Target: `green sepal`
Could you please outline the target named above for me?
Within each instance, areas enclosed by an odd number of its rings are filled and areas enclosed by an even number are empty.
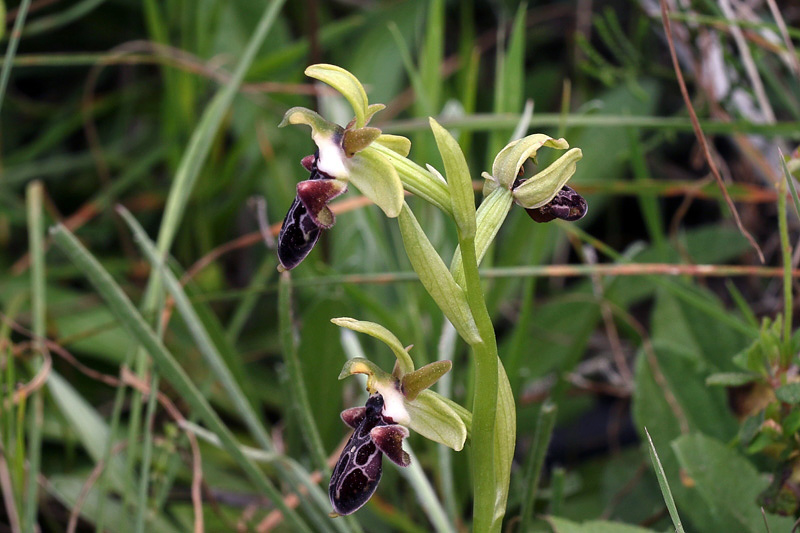
[[[422,229],[408,206],[404,203],[398,219],[401,233],[406,251],[413,268],[427,291],[464,340],[471,345],[480,341],[480,336],[463,290],[455,281],[447,268]]]
[[[397,171],[405,189],[409,192],[424,199],[448,214],[452,212],[451,200],[446,183],[430,178],[430,173],[415,163],[408,159],[397,150],[394,142],[391,142],[392,146],[385,145],[381,142],[382,136],[370,147],[380,153],[390,161]]]
[[[355,126],[358,128],[364,127],[367,122],[367,115],[371,116],[380,109],[370,108],[366,93],[361,83],[353,74],[342,68],[334,65],[326,64],[314,64],[305,69],[305,75],[323,82],[329,85],[339,92],[350,104],[353,109],[355,117]]]
[[[353,155],[365,149],[381,135],[381,129],[370,127],[362,127],[364,128],[346,129],[343,136],[342,145],[344,152],[347,157],[353,157]]]
[[[476,231],[475,208],[475,198],[468,166],[462,150],[453,136],[433,118],[428,119],[443,161],[450,195],[453,208],[453,214],[461,239],[474,237]]]
[[[430,363],[416,370],[404,374],[401,379],[402,391],[407,400],[412,401],[424,390],[430,387],[452,368],[452,362],[448,360],[443,360]]]
[[[383,210],[387,217],[394,218],[398,216],[404,203],[404,195],[403,186],[399,176],[393,165],[382,155],[370,146],[358,153],[357,156],[349,159],[349,175],[347,179],[365,196]]]
[[[311,127],[312,131],[312,136],[316,141],[317,136],[327,139],[331,139],[337,134],[342,134],[344,130],[342,127],[327,120],[314,111],[303,107],[293,107],[286,111],[282,120],[278,127],[283,127],[287,125],[305,124]]]
[[[386,372],[374,363],[364,358],[356,357],[346,361],[338,377],[341,380],[355,374],[363,374],[367,375],[367,381],[366,388],[371,393],[376,392],[378,383],[382,384],[391,383],[395,381],[392,375]]]
[[[540,207],[550,202],[576,171],[576,162],[582,158],[582,151],[578,148],[573,148],[564,154],[545,169],[525,181],[513,190],[514,199],[517,204],[527,209]]]
[[[398,379],[409,373],[414,373],[414,364],[406,349],[395,335],[382,325],[372,322],[366,321],[362,321],[347,317],[331,318],[331,322],[338,326],[369,335],[385,343],[395,354],[399,371]]]
[[[467,435],[467,429],[463,420],[448,404],[445,400],[435,393],[429,390],[422,390],[413,402],[407,402],[405,406],[410,416],[409,428],[428,439],[445,445],[459,452],[463,448]]]
[[[389,134],[383,134],[375,140],[375,143],[379,144],[389,149],[403,157],[407,157],[409,155],[411,147],[411,141],[407,138],[402,136]]]
[[[484,186],[484,195],[487,195],[499,186],[507,189],[511,189],[525,161],[530,158],[534,158],[539,149],[544,146],[560,149],[566,149],[570,146],[563,138],[555,139],[544,134],[534,134],[508,144],[504,149],[499,152],[493,163],[491,176],[484,174],[487,179]]]

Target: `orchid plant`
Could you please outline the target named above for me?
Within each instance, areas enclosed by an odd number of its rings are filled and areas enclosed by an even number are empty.
[[[476,210],[471,174],[457,140],[432,117],[429,122],[444,164],[444,175],[428,164],[425,168],[408,159],[411,141],[367,125],[383,104],[369,104],[365,90],[356,77],[336,65],[318,64],[306,68],[306,75],[332,86],[352,105],[354,119],[344,127],[329,122],[312,110],[297,107],[288,110],[281,125],[294,124],[308,125],[317,150],[301,162],[312,175],[297,185],[297,196],[285,217],[279,236],[278,253],[281,271],[294,268],[308,255],[323,230],[329,230],[336,220],[327,203],[346,191],[351,183],[390,218],[397,218],[406,253],[423,286],[472,351],[475,358],[475,384],[471,410],[428,389],[452,367],[450,361],[439,361],[416,369],[409,352],[392,332],[378,324],[346,318],[333,318],[335,324],[376,337],[386,343],[398,360],[390,374],[364,358],[347,361],[339,377],[365,373],[370,396],[366,406],[344,410],[342,420],[355,430],[334,469],[329,490],[334,516],[349,514],[364,506],[376,489],[381,475],[383,454],[399,466],[407,466],[410,458],[401,448],[409,429],[459,452],[470,438],[473,465],[474,531],[499,532],[505,512],[516,433],[515,402],[498,351],[493,327],[487,309],[477,269],[514,203],[525,209],[537,223],[556,219],[577,220],[587,212],[585,200],[566,184],[582,156],[580,148],[569,148],[567,141],[536,134],[514,141],[497,154],[490,173],[484,173],[484,199]],[[404,198],[406,190],[446,212],[456,223],[459,244],[448,268],[427,237]],[[543,146],[565,151],[560,158],[528,179],[522,179],[522,168]]]

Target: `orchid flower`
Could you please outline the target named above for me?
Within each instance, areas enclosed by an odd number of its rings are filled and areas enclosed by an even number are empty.
[[[367,359],[355,358],[348,360],[340,373],[339,380],[354,374],[367,374],[366,387],[370,395],[365,407],[350,408],[341,413],[342,420],[355,430],[345,447],[334,469],[329,488],[329,493],[335,516],[353,513],[364,505],[376,490],[382,471],[382,456],[385,455],[396,464],[404,467],[410,464],[409,456],[402,449],[402,442],[409,434],[410,429],[433,441],[446,445],[458,451],[463,448],[471,421],[471,413],[453,402],[428,389],[452,367],[451,361],[437,361],[415,370],[408,351],[392,333],[378,324],[346,318],[338,318],[331,320],[337,325],[371,335],[385,342],[398,358],[391,375]]]
[[[400,136],[382,134],[380,129],[366,126],[374,114],[385,107],[381,104],[369,105],[364,89],[354,76],[340,67],[329,65],[313,65],[306,70],[307,75],[325,82],[341,92],[353,107],[355,117],[345,128],[330,122],[312,110],[300,107],[289,108],[280,125],[305,124],[311,128],[311,137],[317,147],[316,153],[303,159],[302,163],[312,175],[297,185],[297,195],[285,218],[278,241],[279,270],[289,270],[297,266],[310,253],[322,232],[334,226],[335,218],[327,204],[334,198],[344,193],[351,182],[365,196],[381,208],[388,217],[394,218],[399,215],[403,202],[403,186],[397,171],[386,156],[372,145],[376,143],[403,157],[409,154],[410,140]]]

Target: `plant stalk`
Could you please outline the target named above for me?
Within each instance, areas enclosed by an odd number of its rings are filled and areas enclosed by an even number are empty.
[[[473,444],[474,514],[473,531],[500,531],[502,515],[496,516],[495,452],[494,447],[498,392],[498,354],[494,329],[485,303],[478,270],[474,238],[459,239],[465,275],[467,300],[478,329],[481,340],[471,345],[475,359],[475,390],[473,404],[472,440]]]

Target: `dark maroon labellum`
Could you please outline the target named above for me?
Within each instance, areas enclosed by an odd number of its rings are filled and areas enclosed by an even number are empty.
[[[312,173],[308,179],[298,185],[298,193],[284,219],[278,238],[278,257],[282,267],[287,270],[291,270],[301,263],[310,252],[318,240],[322,229],[328,229],[333,225],[334,219],[333,215],[327,207],[326,203],[343,192],[347,188],[317,169],[318,153],[312,156],[303,157],[302,164]]]
[[[365,407],[350,408],[342,412],[342,420],[355,430],[343,449],[332,474],[329,487],[329,496],[334,512],[333,516],[350,514],[358,510],[369,500],[376,490],[382,474],[382,458],[384,454],[400,466],[407,466],[411,463],[408,454],[402,450],[402,439],[408,436],[408,430],[401,426],[394,424],[392,420],[382,414],[384,403],[383,397],[377,392],[369,397]]]
[[[580,219],[587,213],[588,209],[587,203],[583,197],[570,187],[565,185],[549,203],[537,208],[525,210],[534,221],[542,223],[549,222],[557,218],[567,221],[575,221]]]

